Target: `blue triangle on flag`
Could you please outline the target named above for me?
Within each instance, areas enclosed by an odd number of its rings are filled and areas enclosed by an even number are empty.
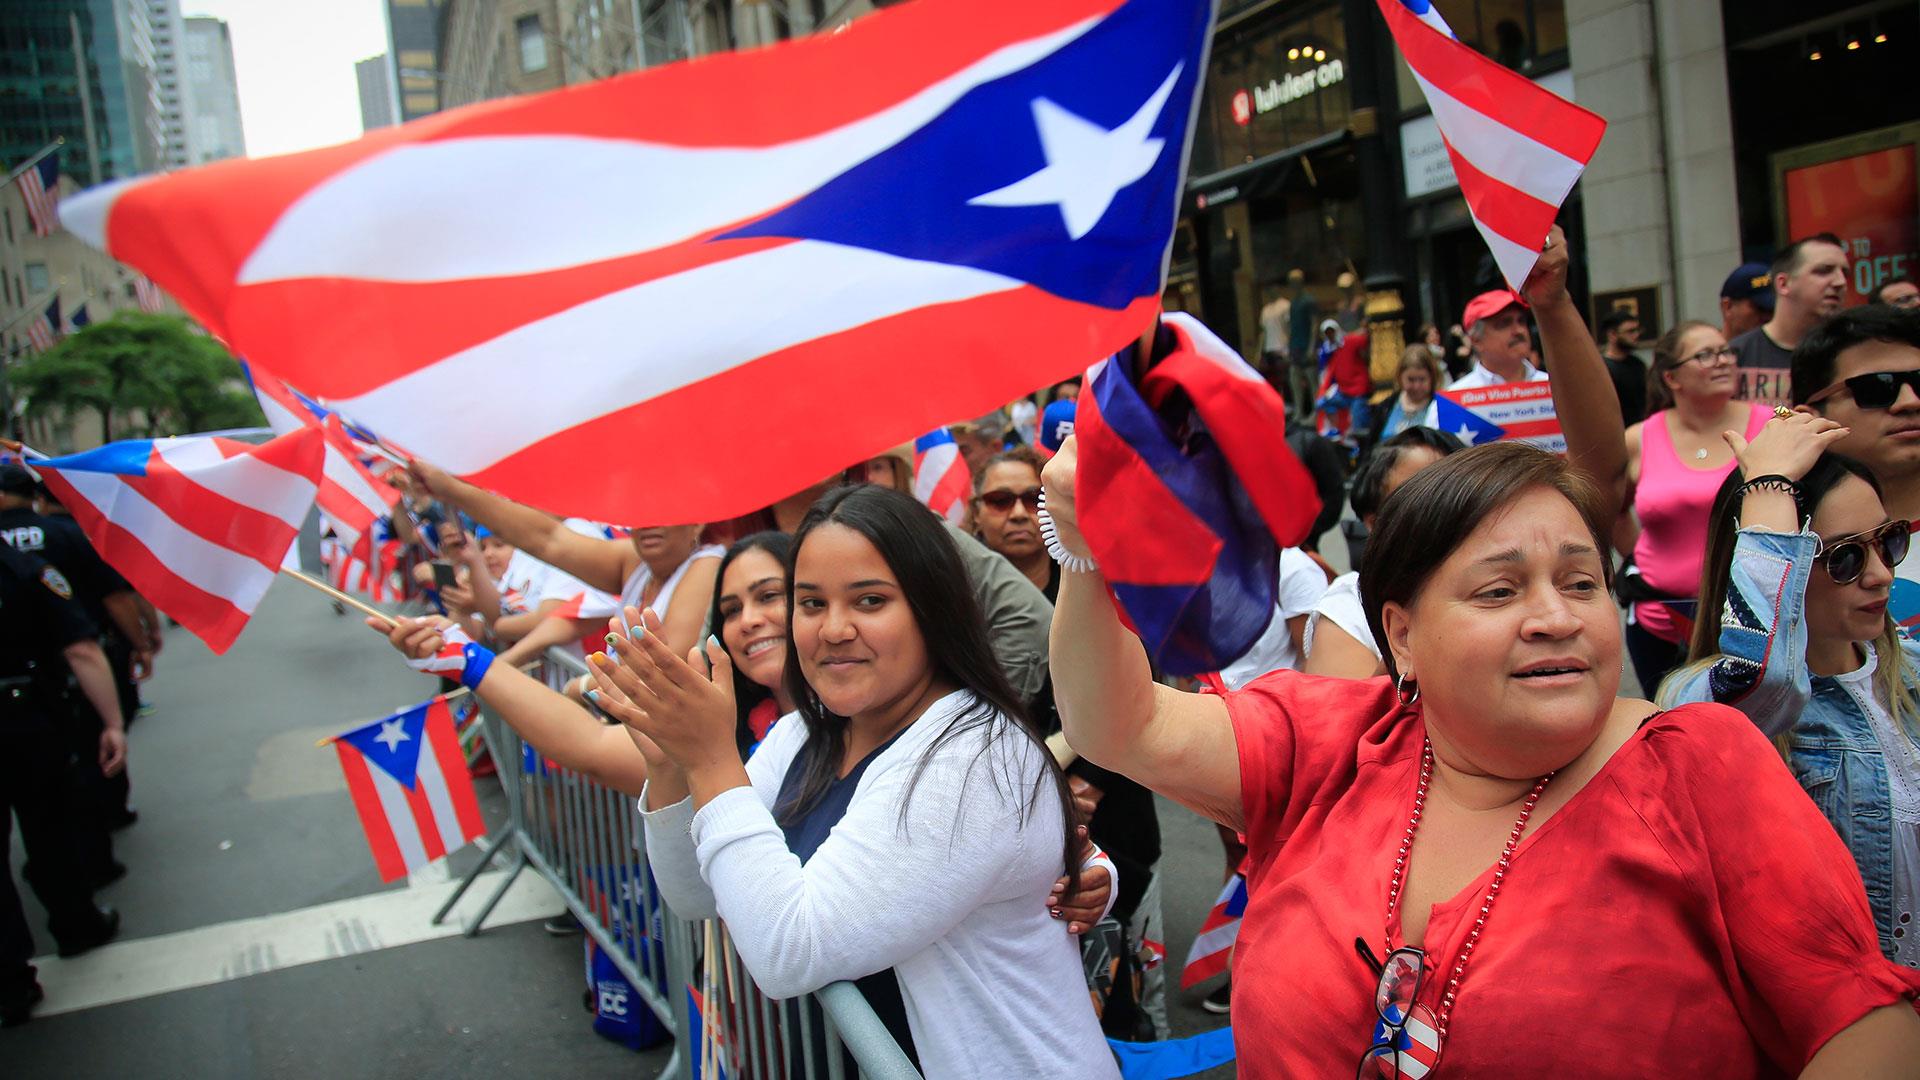
[[[1455,435],[1469,447],[1495,441],[1505,436],[1505,429],[1489,421],[1462,405],[1445,396],[1436,396],[1435,426],[1439,429]]]
[[[415,787],[418,765],[424,740],[424,732],[429,702],[338,736],[338,740],[349,743],[369,761],[409,790]]]

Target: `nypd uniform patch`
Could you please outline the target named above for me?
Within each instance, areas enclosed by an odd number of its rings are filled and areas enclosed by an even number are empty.
[[[55,567],[47,566],[43,570],[40,576],[41,582],[51,591],[63,599],[68,600],[72,599],[72,587],[64,576]]]

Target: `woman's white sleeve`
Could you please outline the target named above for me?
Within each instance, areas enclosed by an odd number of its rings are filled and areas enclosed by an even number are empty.
[[[1032,755],[1021,755],[1023,780],[1010,780],[997,752],[977,755],[978,742],[961,738],[941,748],[916,782],[903,818],[899,799],[919,764],[911,758],[895,762],[860,791],[832,833],[804,865],[789,849],[767,806],[744,790],[727,791],[707,804],[693,820],[693,835],[701,866],[736,946],[764,993],[786,998],[892,967],[940,939],[985,901],[1006,894],[1008,874],[1027,843],[1059,849],[1063,836],[1052,787],[1042,790],[1034,813],[1024,813],[1031,792]],[[1033,902],[1043,903],[1045,885]]]

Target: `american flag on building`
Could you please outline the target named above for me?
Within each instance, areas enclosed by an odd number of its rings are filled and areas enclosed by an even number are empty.
[[[60,303],[57,295],[44,311],[28,324],[26,333],[30,343],[37,351],[44,351],[51,348],[57,339],[58,329],[60,322]]]
[[[162,292],[156,284],[144,274],[136,274],[133,283],[134,294],[139,309],[146,313],[158,313],[162,311],[164,299]]]
[[[33,165],[23,170],[15,182],[21,192],[34,233],[39,236],[50,236],[59,226],[57,212],[59,171],[58,154],[57,149],[47,154]]]

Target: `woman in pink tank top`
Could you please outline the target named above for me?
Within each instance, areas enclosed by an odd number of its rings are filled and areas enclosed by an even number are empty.
[[[1732,400],[1739,384],[1735,357],[1718,329],[1703,322],[1685,322],[1666,333],[1654,347],[1654,363],[1648,377],[1648,419],[1627,429],[1629,500],[1615,531],[1615,547],[1631,554],[1636,573],[1623,580],[1622,594],[1633,598],[1625,641],[1644,694],[1653,695],[1662,679],[1685,659],[1705,552],[1707,524],[1715,493],[1736,462],[1721,432],[1740,431],[1751,440],[1772,414],[1764,405]]]

